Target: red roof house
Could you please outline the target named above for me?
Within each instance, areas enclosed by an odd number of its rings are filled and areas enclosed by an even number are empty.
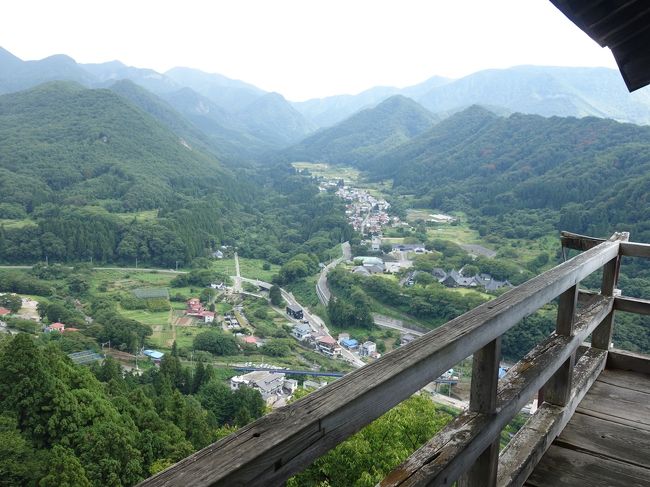
[[[9,314],[11,314],[11,312],[10,310],[3,307],[0,307],[0,316],[5,316]]]
[[[65,330],[65,326],[63,323],[57,322],[50,325],[45,330],[50,332],[53,331],[63,332]]]

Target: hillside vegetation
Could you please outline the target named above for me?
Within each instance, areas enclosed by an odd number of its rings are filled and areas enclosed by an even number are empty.
[[[333,196],[319,195],[316,187],[287,166],[246,173],[240,168],[236,176],[212,155],[192,145],[127,100],[108,90],[89,90],[73,83],[54,82],[0,98],[0,219],[21,224],[0,226],[0,259],[6,262],[34,262],[40,260],[84,260],[92,258],[97,262],[139,262],[165,266],[188,262],[218,245],[236,243],[247,256],[264,258],[280,264],[295,251],[323,252],[351,232]],[[153,218],[138,218],[144,211],[153,211]],[[159,112],[161,120],[171,112]]]
[[[365,167],[378,178],[393,177],[395,187],[404,192],[412,193],[429,207],[470,212],[481,233],[498,232],[506,236],[534,237],[535,215],[541,211],[554,227],[597,235],[611,234],[616,230],[629,230],[640,241],[650,239],[645,210],[650,180],[650,128],[594,118],[544,118],[539,116],[515,114],[509,117],[499,117],[481,107],[473,107],[442,122],[417,138],[368,163]],[[497,228],[489,221],[500,221],[504,224]]]

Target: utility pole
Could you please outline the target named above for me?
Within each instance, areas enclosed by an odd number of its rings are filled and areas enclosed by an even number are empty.
[[[179,261],[177,259],[176,262],[175,270],[178,271],[178,265]]]
[[[49,266],[49,260],[47,254],[46,257],[46,266]]]
[[[138,259],[136,256],[135,261],[135,267],[137,270],[138,266]]]

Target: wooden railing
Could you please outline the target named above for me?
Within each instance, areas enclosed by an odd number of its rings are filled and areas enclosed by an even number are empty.
[[[204,486],[267,486],[280,485],[348,437],[425,386],[466,357],[474,354],[470,407],[384,479],[381,486],[450,485],[458,479],[461,486],[521,485],[552,440],[565,425],[583,396],[604,366],[611,339],[614,309],[650,314],[650,301],[614,296],[621,255],[650,257],[650,245],[627,242],[628,234],[617,234],[605,241],[563,233],[563,245],[585,252],[482,305],[302,399],[254,422],[226,438],[194,454],[142,483],[146,486],[181,485]],[[559,296],[556,332],[534,348],[499,381],[498,376],[501,336],[521,320]],[[499,433],[540,389],[546,402],[513,440],[517,447],[508,448],[499,456]],[[600,293],[581,293],[578,289],[579,282],[601,267],[603,275]],[[593,342],[588,350],[581,346],[591,334]]]

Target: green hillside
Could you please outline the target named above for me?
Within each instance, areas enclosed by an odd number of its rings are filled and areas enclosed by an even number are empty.
[[[645,213],[650,176],[650,128],[589,117],[584,119],[534,116],[517,114],[504,118],[479,107],[472,107],[440,123],[424,134],[376,159],[366,166],[377,178],[391,177],[399,191],[416,194],[426,206],[448,210],[462,210],[470,212],[482,233],[499,233],[506,236],[534,238],[539,228],[536,224],[538,211],[554,227],[597,235],[611,234],[615,230],[631,230],[636,240],[650,239]]]
[[[110,90],[89,90],[69,82],[54,82],[27,91],[0,97],[0,222],[0,258],[3,262],[70,261],[93,259],[97,262],[145,263],[160,266],[186,264],[221,244],[239,245],[242,254],[281,263],[296,252],[322,252],[348,236],[349,230],[343,213],[331,196],[319,196],[315,186],[295,175],[288,166],[270,167],[265,171],[247,172],[241,167],[235,175],[225,168],[213,156],[174,133],[139,108]],[[158,117],[164,121],[169,112],[160,112]],[[172,126],[178,131],[186,126]]]
[[[303,160],[358,165],[380,154],[405,142],[427,130],[435,123],[436,117],[411,99],[398,95],[390,98],[373,108],[363,110],[334,126],[317,132],[286,151],[285,156],[293,160]]]

